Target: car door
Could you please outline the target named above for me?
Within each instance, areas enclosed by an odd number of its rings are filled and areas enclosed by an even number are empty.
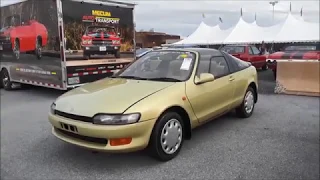
[[[196,76],[198,76],[202,73],[211,73],[216,77],[214,81],[196,85],[194,82],[190,83],[187,83],[186,89],[186,93],[190,103],[193,109],[195,114],[200,122],[204,122],[225,112],[229,110],[230,104],[232,101],[234,90],[233,77],[229,77],[230,73],[229,68],[224,58],[225,57],[214,57],[208,58],[201,58],[198,65],[197,70]]]
[[[250,46],[251,51],[250,49],[249,53],[251,57],[251,62],[255,67],[260,68],[265,64],[266,59],[263,55],[262,56],[260,51],[257,47],[253,46]]]

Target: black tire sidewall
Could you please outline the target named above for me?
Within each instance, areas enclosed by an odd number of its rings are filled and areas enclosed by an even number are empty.
[[[0,84],[0,88],[1,88],[5,87],[3,85],[3,79],[2,81],[3,75],[3,70],[0,70],[0,77],[1,79]]]
[[[19,57],[18,58],[15,52],[13,54],[15,59],[18,60],[20,59],[21,52],[20,49],[20,44],[18,40],[17,39],[14,41],[14,45],[15,47],[17,43],[18,45],[19,50],[18,48],[19,53]]]
[[[183,145],[184,139],[184,125],[182,119],[180,115],[174,112],[168,112],[161,116],[161,117],[156,123],[151,136],[150,141],[150,146],[149,148],[151,155],[161,161],[167,161],[172,159],[178,155]],[[182,129],[182,140],[180,145],[178,149],[175,153],[172,154],[168,154],[163,151],[161,144],[161,135],[164,125],[171,119],[176,119],[181,123]]]
[[[120,58],[120,51],[118,49],[115,53],[115,57],[118,58]]]
[[[1,83],[4,89],[7,90],[12,90],[12,84],[8,71],[5,69],[4,68],[1,72]],[[9,81],[7,85],[6,87],[3,81],[3,79],[5,75],[6,74],[7,74]]]
[[[87,51],[83,51],[83,57],[85,60],[89,60],[90,59],[90,55]]]
[[[41,48],[42,45],[41,44],[39,38],[37,38],[36,43],[36,53],[35,53],[38,59],[41,59],[42,57],[42,50],[39,48]],[[40,52],[39,50],[40,49]]]

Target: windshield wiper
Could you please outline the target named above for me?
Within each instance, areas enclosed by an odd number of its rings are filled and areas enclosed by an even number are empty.
[[[183,82],[181,80],[173,78],[163,77],[159,77],[157,78],[150,78],[147,80],[160,81],[175,82]]]
[[[123,78],[128,79],[141,80],[147,80],[149,79],[145,78],[134,76],[117,76],[117,78]]]

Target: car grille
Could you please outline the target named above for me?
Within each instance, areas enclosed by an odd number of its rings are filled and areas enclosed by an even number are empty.
[[[92,43],[94,45],[112,45],[112,40],[93,40]]]
[[[108,141],[107,139],[99,138],[90,137],[77,134],[67,131],[56,128],[54,129],[60,133],[73,138],[81,140],[88,142],[90,142],[103,145],[107,145]]]
[[[6,39],[6,37],[2,36],[0,36],[0,44],[3,44],[10,43],[10,40]]]
[[[54,114],[58,115],[59,116],[74,120],[79,121],[88,122],[92,123],[93,121],[94,120],[90,117],[76,115],[63,112],[56,110],[55,110]]]

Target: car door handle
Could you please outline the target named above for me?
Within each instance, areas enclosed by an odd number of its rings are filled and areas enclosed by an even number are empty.
[[[235,78],[231,76],[230,78],[229,76],[229,81],[231,81],[235,80]]]

